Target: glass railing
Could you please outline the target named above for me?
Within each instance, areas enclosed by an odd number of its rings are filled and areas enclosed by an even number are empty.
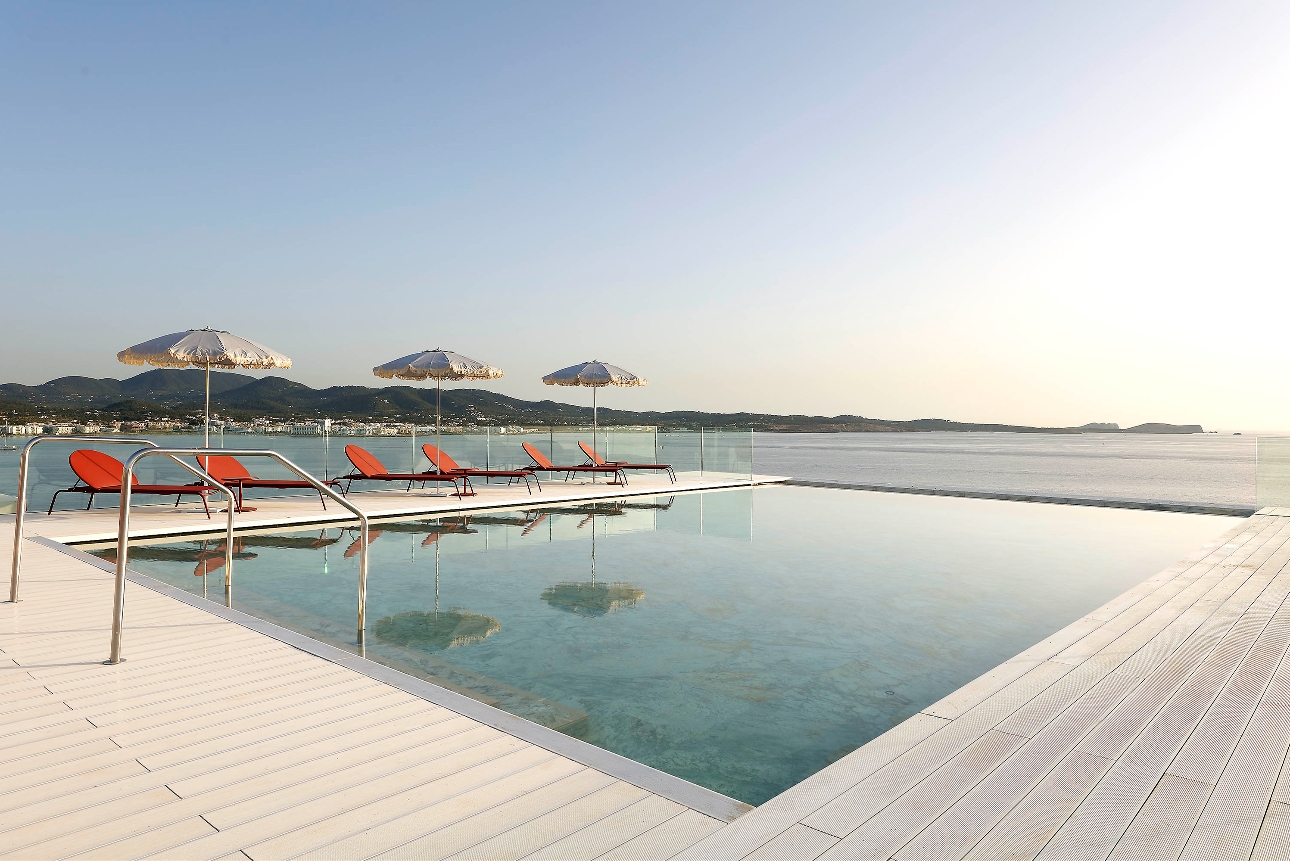
[[[712,478],[733,477],[748,478],[753,474],[754,437],[752,431],[705,428],[693,431],[671,431],[659,434],[659,460],[672,464],[677,473],[692,473]]]
[[[663,430],[649,427],[599,428],[595,438],[597,452],[607,461],[670,464],[678,475],[747,479],[753,475],[754,440],[752,431],[719,429]],[[433,427],[417,426],[414,434],[406,427],[400,435],[211,434],[211,447],[270,449],[279,452],[312,474],[326,479],[349,474],[353,469],[345,455],[345,445],[356,444],[376,456],[390,472],[423,471],[431,467],[420,446],[436,441]],[[531,463],[521,444],[530,442],[558,466],[588,462],[578,442],[592,443],[591,427],[489,427],[441,430],[440,445],[447,454],[465,468],[518,469]],[[134,449],[126,445],[78,444],[74,435],[64,441],[43,444],[33,449],[28,490],[29,510],[46,510],[55,491],[72,486],[77,481],[68,464],[68,455],[77,448],[98,448],[123,461]],[[0,437],[17,450],[0,450],[0,514],[16,494],[19,451],[28,439],[20,437]],[[164,459],[146,458],[135,472],[143,484],[190,483],[193,477]],[[201,446],[201,434],[166,433],[162,434],[132,433],[165,446]],[[270,462],[245,464],[257,476],[268,478],[293,478],[284,468]],[[115,496],[95,499],[94,507],[116,507]],[[59,507],[73,507],[82,497],[74,495],[65,506],[60,496]]]
[[[1268,437],[1260,436],[1256,441],[1256,504],[1261,507],[1290,507],[1290,437]]]

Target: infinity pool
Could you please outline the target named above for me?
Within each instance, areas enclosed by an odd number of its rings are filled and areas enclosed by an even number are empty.
[[[486,702],[754,805],[773,796],[1223,533],[1237,522],[1232,518],[784,487],[764,488],[602,502],[593,506],[378,525],[371,535],[367,654]],[[334,643],[353,644],[357,570],[354,530],[330,529],[244,536],[235,546],[234,607]],[[135,546],[131,567],[183,588],[223,602],[222,545],[217,540]]]

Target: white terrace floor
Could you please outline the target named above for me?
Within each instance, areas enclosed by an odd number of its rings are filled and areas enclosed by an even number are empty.
[[[511,508],[535,508],[643,495],[655,495],[709,489],[724,489],[785,481],[782,477],[679,473],[675,483],[657,475],[631,475],[627,486],[611,486],[604,483],[543,480],[531,493],[521,484],[475,482],[476,495],[457,499],[446,484],[441,488],[446,495],[432,495],[432,488],[405,490],[401,483],[390,489],[371,490],[358,484],[348,498],[371,518],[399,518]],[[25,534],[43,536],[67,543],[87,543],[117,540],[118,508],[72,509],[84,497],[73,494],[59,499],[60,508],[51,515],[32,513],[26,517]],[[177,508],[167,504],[134,505],[131,515],[131,536],[146,537],[226,531],[226,517],[216,513],[223,508],[223,497],[219,493],[211,494],[211,519],[204,515],[200,502],[184,501]],[[249,492],[244,504],[257,510],[236,515],[237,529],[354,521],[354,515],[329,500],[325,511],[316,494],[256,499]],[[13,523],[12,516],[0,522]],[[115,497],[104,497],[115,505]]]
[[[653,784],[542,746],[360,673],[360,659],[330,661],[141,585],[130,583],[124,665],[105,667],[111,579],[100,568],[45,541],[27,542],[23,602],[0,609],[0,853],[7,857],[182,858],[804,858],[1277,858],[1290,856],[1290,774],[1281,774],[1290,736],[1290,518],[1277,512],[1254,515],[1217,541],[966,686],[800,784],[744,815],[736,805],[717,810],[711,797],[684,804]],[[8,558],[9,539],[0,531],[0,558]]]

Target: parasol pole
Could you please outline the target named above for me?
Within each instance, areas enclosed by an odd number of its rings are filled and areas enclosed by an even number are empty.
[[[205,412],[204,435],[204,448],[209,448],[210,401],[210,363],[208,359],[205,366]]]
[[[443,473],[440,437],[441,411],[441,386],[442,376],[436,374],[436,409],[435,440],[436,456],[432,462],[436,472]],[[439,490],[439,486],[436,482],[435,489],[430,496],[447,496],[446,492]]]

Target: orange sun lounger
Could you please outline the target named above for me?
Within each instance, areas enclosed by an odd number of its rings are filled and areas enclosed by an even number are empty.
[[[581,472],[597,474],[607,474],[615,476],[618,480],[610,483],[627,485],[626,476],[618,466],[605,464],[605,465],[584,464],[578,465],[555,465],[537,448],[530,443],[525,442],[521,446],[535,464],[534,471],[556,472],[564,472],[566,481],[574,473]]]
[[[588,459],[588,463],[603,466],[615,466],[622,470],[641,470],[666,471],[672,483],[676,482],[675,474],[671,465],[663,464],[632,463],[617,461],[606,461],[602,458],[589,446],[584,442],[579,441],[579,446]]]
[[[87,449],[73,451],[69,458],[69,463],[78,480],[77,485],[55,492],[47,513],[51,515],[57,498],[60,494],[70,492],[89,494],[88,510],[92,505],[94,496],[98,494],[118,494],[122,491],[121,482],[124,466],[122,462],[100,451]],[[201,483],[182,485],[148,485],[140,484],[137,476],[131,475],[131,494],[176,496],[176,507],[183,495],[200,495],[208,519],[210,514],[207,496],[214,488]]]
[[[237,489],[237,511],[255,510],[245,508],[243,499],[244,489],[249,488],[282,489],[306,489],[317,490],[308,481],[288,479],[263,479],[252,476],[240,461],[228,455],[197,456],[198,463],[214,478],[228,487]],[[339,485],[340,479],[332,479],[321,482],[334,487]],[[318,491],[324,511],[326,509],[326,499],[322,492]]]
[[[451,482],[454,486],[456,496],[464,496],[469,484],[463,476],[433,472],[415,473],[390,473],[374,455],[359,446],[351,444],[345,447],[345,454],[357,470],[349,475],[337,477],[336,482],[347,481],[346,490],[347,495],[354,481],[390,481],[407,482],[409,491],[413,483],[438,482]],[[462,481],[462,488],[458,490],[458,481]]]
[[[533,493],[529,481],[530,477],[536,484],[540,492],[541,486],[532,468],[517,470],[500,470],[465,468],[461,467],[449,456],[431,444],[423,444],[422,449],[424,454],[443,476],[459,476],[464,480],[469,491],[468,495],[474,495],[473,487],[470,483],[471,477],[498,478],[508,478],[508,485],[514,481],[523,481],[529,493]]]

